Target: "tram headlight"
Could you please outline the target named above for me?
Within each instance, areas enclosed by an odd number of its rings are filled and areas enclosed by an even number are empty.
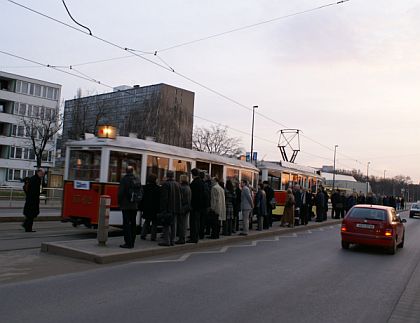
[[[115,139],[116,137],[116,128],[112,126],[107,125],[103,125],[98,127],[98,135],[97,133],[98,138],[106,138]]]

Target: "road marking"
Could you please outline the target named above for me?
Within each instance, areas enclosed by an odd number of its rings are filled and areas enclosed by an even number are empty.
[[[138,261],[134,263],[143,264],[166,263],[171,263],[182,262],[188,259],[191,255],[210,254],[222,254],[226,252],[230,248],[256,247],[259,242],[275,242],[280,240],[280,238],[296,238],[299,236],[295,233],[289,235],[278,235],[271,239],[265,239],[253,240],[250,244],[232,245],[222,247],[218,250],[208,251],[199,251],[186,253],[176,259],[168,259],[152,260]]]

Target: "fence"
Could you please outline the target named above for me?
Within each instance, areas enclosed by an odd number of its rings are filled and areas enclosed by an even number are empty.
[[[0,186],[0,200],[4,206],[8,205],[10,207],[16,206],[20,206],[25,200],[25,194],[22,187],[18,187],[4,186]],[[40,196],[41,202],[47,205],[57,206],[61,206],[63,192],[63,188],[44,188]]]

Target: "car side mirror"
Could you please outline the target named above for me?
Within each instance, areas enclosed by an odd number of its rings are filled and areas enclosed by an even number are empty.
[[[406,219],[402,219],[401,221],[402,223],[406,223],[408,221]]]

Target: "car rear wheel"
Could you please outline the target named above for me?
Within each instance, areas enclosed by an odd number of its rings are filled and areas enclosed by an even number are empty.
[[[394,255],[396,253],[397,249],[397,244],[395,240],[394,239],[393,245],[392,247],[388,249],[388,253],[392,255]]]
[[[405,231],[403,234],[402,240],[398,246],[398,248],[403,248],[404,247],[405,235]]]
[[[342,248],[347,250],[348,248],[349,250],[350,244],[350,243],[345,241],[341,241],[341,244]]]

